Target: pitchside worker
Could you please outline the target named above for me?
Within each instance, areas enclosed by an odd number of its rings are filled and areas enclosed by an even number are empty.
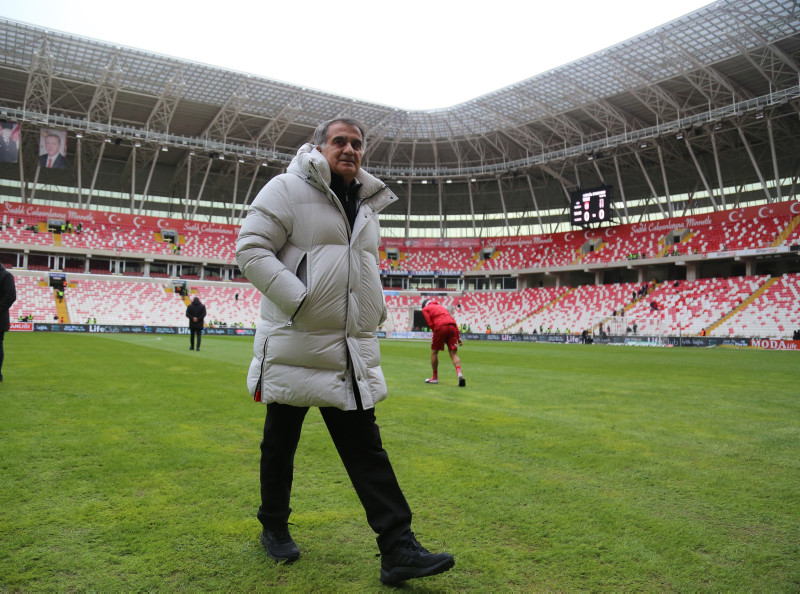
[[[204,327],[204,319],[207,314],[206,308],[201,302],[199,297],[195,296],[193,300],[186,309],[186,317],[189,318],[190,338],[190,350],[195,350],[195,336],[197,343],[197,351],[200,351],[202,335]]]
[[[433,299],[425,299],[422,304],[422,312],[429,327],[433,333],[431,345],[431,355],[432,377],[425,380],[426,383],[438,384],[438,352],[443,350],[446,345],[457,374],[458,385],[463,388],[466,384],[465,379],[462,374],[460,358],[457,353],[457,348],[463,344],[458,326],[455,320],[445,308]]]
[[[12,274],[6,270],[0,262],[0,382],[3,382],[2,368],[4,357],[4,346],[3,348],[4,334],[10,330],[10,316],[9,311],[11,306],[16,300],[16,294],[14,278]]]
[[[257,516],[263,526],[261,541],[271,558],[293,562],[301,554],[288,529],[294,458],[307,408],[317,406],[375,533],[382,557],[380,580],[389,584],[445,572],[455,564],[449,553],[432,554],[420,545],[411,530],[412,515],[381,442],[373,407],[387,396],[376,331],[387,315],[378,268],[379,212],[397,198],[384,183],[359,168],[364,148],[362,126],[352,119],[337,119],[318,125],[311,143],[302,146],[284,174],[274,177],[255,198],[240,231],[236,246],[238,265],[248,280],[263,294],[254,347],[254,356],[248,375],[248,387],[255,400],[267,403],[260,464],[261,504]]]

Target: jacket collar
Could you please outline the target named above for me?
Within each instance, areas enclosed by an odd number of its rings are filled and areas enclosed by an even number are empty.
[[[287,172],[297,175],[317,189],[325,193],[333,193],[330,188],[331,178],[331,173],[329,165],[323,154],[311,143],[305,143],[299,150],[288,167]],[[370,205],[375,211],[380,211],[399,198],[382,181],[360,168],[355,178],[361,185],[359,196],[360,201],[369,201]]]

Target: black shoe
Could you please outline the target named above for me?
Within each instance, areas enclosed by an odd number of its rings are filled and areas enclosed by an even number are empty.
[[[189,350],[194,350],[194,347],[192,346],[191,345]]]
[[[410,540],[400,543],[388,554],[382,556],[380,576],[380,581],[385,584],[395,584],[405,580],[430,576],[442,573],[453,567],[455,563],[453,556],[448,553],[433,554],[426,550],[416,539],[412,533]]]
[[[271,530],[264,528],[261,535],[261,542],[266,550],[269,557],[278,561],[292,562],[298,559],[300,555],[299,548],[291,536],[287,527],[279,530]]]
[[[461,387],[465,387],[466,385],[466,381],[464,377],[462,376],[458,376],[458,386]]]

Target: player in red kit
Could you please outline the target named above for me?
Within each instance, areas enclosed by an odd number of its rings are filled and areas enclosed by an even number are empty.
[[[463,344],[458,326],[455,320],[445,308],[433,299],[424,299],[422,306],[422,312],[429,327],[433,333],[431,348],[431,355],[432,377],[424,381],[427,383],[438,384],[438,352],[443,350],[446,345],[457,374],[459,387],[465,387],[466,381],[462,374],[460,358],[457,353],[457,348]]]

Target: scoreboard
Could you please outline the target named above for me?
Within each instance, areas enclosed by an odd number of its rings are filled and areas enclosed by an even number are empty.
[[[593,223],[597,223],[611,220],[612,186],[600,186],[600,187],[584,190],[580,190],[570,193],[571,203],[571,224],[578,226],[585,226]]]

